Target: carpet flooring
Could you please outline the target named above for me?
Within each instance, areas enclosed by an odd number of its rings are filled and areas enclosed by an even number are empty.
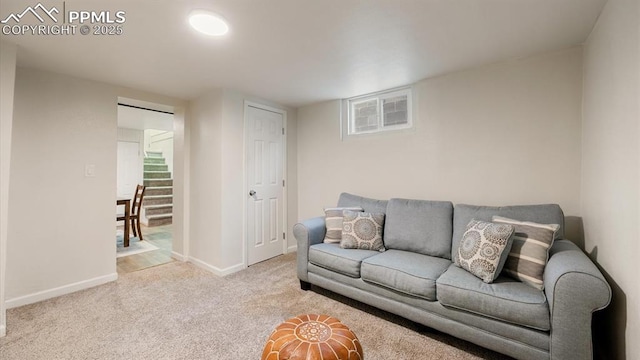
[[[336,317],[351,328],[361,340],[366,360],[413,359],[509,359],[504,356],[436,331],[323,290],[301,291],[295,273],[295,253],[278,257],[223,278],[218,277],[187,263],[175,262],[123,275],[115,282],[7,311],[8,334],[0,340],[0,360],[67,359],[259,359],[264,345],[272,330],[285,319],[304,313],[322,313]]]

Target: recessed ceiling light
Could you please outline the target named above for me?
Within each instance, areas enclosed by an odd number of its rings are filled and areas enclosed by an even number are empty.
[[[221,16],[209,11],[201,10],[196,10],[191,12],[189,16],[189,22],[192,27],[198,31],[207,35],[214,36],[221,36],[225,34],[229,31],[229,27],[227,23]]]

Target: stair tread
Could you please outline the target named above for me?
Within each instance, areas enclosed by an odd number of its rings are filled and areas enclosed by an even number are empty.
[[[165,195],[172,195],[173,192],[172,189],[165,189],[159,190],[149,189],[147,188],[146,192],[146,196]]]
[[[143,180],[146,184],[162,182],[173,182],[173,179],[171,178],[151,178],[153,179],[145,178],[147,179],[143,179]],[[173,186],[171,185],[161,185],[164,186]],[[149,186],[151,185],[147,185],[145,186]],[[153,186],[152,184],[151,186]]]
[[[172,204],[155,204],[153,205],[143,205],[143,208],[148,209],[153,209],[162,208],[171,207],[174,205]]]
[[[155,198],[153,199],[162,198],[173,197],[173,195],[171,194],[167,194],[163,195],[145,195],[145,199],[150,198]]]
[[[145,217],[150,220],[153,219],[167,218],[172,217],[172,213],[168,213],[170,214],[165,214],[149,215]]]

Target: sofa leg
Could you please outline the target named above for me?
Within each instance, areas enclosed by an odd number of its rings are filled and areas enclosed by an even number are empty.
[[[300,281],[300,285],[301,289],[306,291],[311,289],[311,284],[308,282],[301,280]]]

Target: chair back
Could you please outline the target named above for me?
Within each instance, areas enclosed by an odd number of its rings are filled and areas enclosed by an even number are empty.
[[[137,185],[131,206],[131,216],[139,216],[143,200],[146,187],[142,185]]]

